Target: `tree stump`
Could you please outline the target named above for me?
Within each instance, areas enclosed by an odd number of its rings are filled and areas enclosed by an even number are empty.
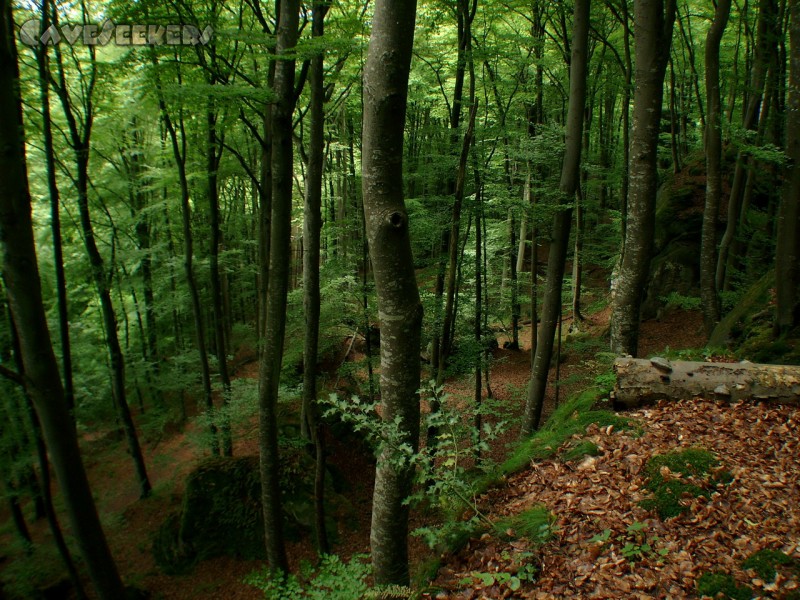
[[[743,400],[757,400],[788,404],[800,404],[800,366],[757,364],[747,362],[733,363],[716,363],[685,361],[669,361],[659,357],[651,359],[617,358],[613,364],[617,380],[611,397],[616,408],[635,408],[665,399],[674,400],[690,399],[698,397],[721,399],[733,402]]]

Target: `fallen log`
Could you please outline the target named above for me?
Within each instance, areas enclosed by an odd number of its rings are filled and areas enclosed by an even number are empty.
[[[615,408],[633,408],[653,403],[665,399],[672,400],[691,399],[698,396],[713,399],[721,399],[733,402],[741,400],[756,400],[787,404],[800,404],[800,366],[757,364],[745,361],[737,363],[718,363],[683,361],[670,361],[659,357],[651,359],[617,358],[614,363],[616,383],[611,395]]]

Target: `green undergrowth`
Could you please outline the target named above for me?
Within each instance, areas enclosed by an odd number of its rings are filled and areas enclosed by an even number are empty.
[[[742,569],[752,569],[760,578],[766,582],[771,582],[775,580],[777,575],[777,567],[782,566],[793,566],[797,569],[800,565],[790,557],[781,551],[769,549],[762,549],[750,555],[742,564]]]
[[[597,410],[593,407],[606,395],[607,390],[595,387],[576,394],[555,410],[544,426],[530,437],[518,442],[505,461],[494,468],[491,473],[484,474],[476,480],[472,489],[476,497],[492,487],[503,483],[507,477],[528,467],[532,462],[546,459],[555,456],[564,443],[575,435],[584,433],[589,425],[596,424],[601,427],[613,426],[619,429],[636,429],[635,423],[608,410]],[[446,515],[445,521],[438,530],[437,550],[441,553],[456,552],[472,538],[489,529],[488,521],[479,514],[465,521],[456,512]],[[547,510],[542,507],[491,525],[495,531],[504,533],[511,530],[521,537],[525,537],[532,541],[540,539],[549,526],[552,518]],[[580,452],[594,452],[589,445],[580,445]]]
[[[537,505],[520,513],[498,520],[494,525],[495,532],[502,537],[510,539],[524,538],[536,546],[544,544],[552,535],[552,529],[555,518],[545,505]]]
[[[653,456],[648,460],[645,470],[647,481],[646,487],[652,495],[641,502],[641,506],[647,510],[655,510],[662,520],[677,516],[685,512],[688,508],[680,501],[686,497],[710,497],[717,484],[730,482],[731,475],[721,468],[721,464],[714,454],[702,448],[689,448],[687,449]]]
[[[594,405],[606,394],[604,389],[593,387],[577,394],[556,409],[543,427],[530,437],[518,443],[504,463],[499,465],[497,471],[484,481],[485,488],[500,482],[503,478],[518,472],[529,466],[532,461],[542,460],[552,457],[564,443],[574,435],[583,433],[589,425],[596,424],[601,427],[613,426],[619,429],[630,429],[635,427],[631,420],[608,410],[594,410]]]

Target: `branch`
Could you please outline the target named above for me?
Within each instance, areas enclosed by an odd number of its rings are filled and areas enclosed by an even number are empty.
[[[0,364],[0,375],[24,388],[25,384],[23,376],[17,372],[6,367]]]

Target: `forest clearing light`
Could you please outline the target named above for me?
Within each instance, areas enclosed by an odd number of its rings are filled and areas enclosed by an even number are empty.
[[[102,25],[92,24],[74,24],[50,25],[43,33],[40,20],[31,19],[21,25],[19,35],[20,41],[27,46],[46,45],[55,45],[64,42],[70,45],[77,44],[106,46],[110,41],[119,46],[176,45],[206,45],[213,37],[213,27],[207,26],[201,31],[198,26],[177,24],[164,25],[154,24],[117,24],[110,20],[105,21]]]

